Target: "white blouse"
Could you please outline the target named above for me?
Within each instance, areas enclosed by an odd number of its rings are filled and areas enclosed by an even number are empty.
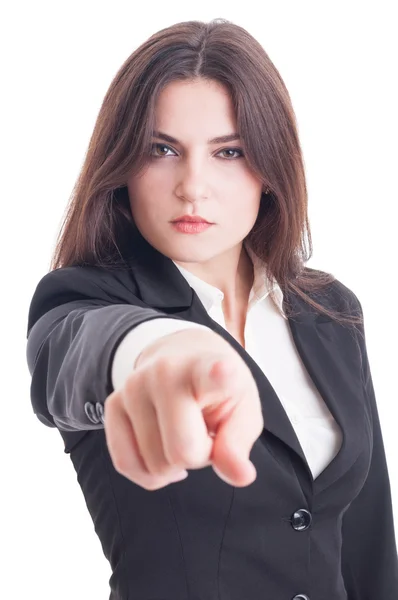
[[[262,370],[274,389],[291,422],[315,479],[333,459],[340,449],[343,437],[340,429],[311,379],[301,359],[293,340],[289,325],[282,306],[283,292],[275,280],[271,282],[266,278],[262,263],[249,247],[245,246],[248,253],[252,260],[254,269],[254,281],[250,295],[244,333],[245,349]],[[112,382],[115,389],[121,386],[131,371],[138,356],[144,348],[158,338],[178,330],[193,327],[206,327],[196,323],[166,318],[160,318],[142,323],[133,329],[125,336],[115,352],[112,368]],[[222,291],[204,281],[173,261],[176,266],[196,293],[211,318],[227,330],[222,305],[224,295]],[[275,295],[274,301],[270,295],[272,289]]]

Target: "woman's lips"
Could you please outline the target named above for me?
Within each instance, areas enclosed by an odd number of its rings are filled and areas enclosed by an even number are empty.
[[[204,231],[213,225],[209,223],[202,221],[203,222],[181,221],[173,221],[172,224],[174,228],[178,231],[182,233],[199,233]]]

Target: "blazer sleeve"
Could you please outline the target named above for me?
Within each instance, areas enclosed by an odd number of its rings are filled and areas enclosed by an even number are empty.
[[[104,425],[101,421],[94,422],[87,413],[87,405],[104,404],[106,398],[113,390],[111,371],[113,356],[118,345],[129,331],[143,322],[170,316],[148,307],[115,278],[103,274],[100,278],[95,271],[81,267],[66,267],[47,273],[39,282],[33,295],[29,309],[26,356],[31,378],[30,396],[34,412],[40,421],[50,427],[56,427],[65,431],[100,429]],[[118,298],[118,288],[121,292]]]
[[[349,600],[398,600],[398,561],[390,482],[380,422],[366,346],[364,326],[359,326],[360,334],[359,343],[361,347],[364,386],[371,411],[373,432],[373,448],[370,466],[364,485],[343,516],[342,529],[342,573]],[[355,295],[358,306],[359,314],[363,315],[361,304]]]

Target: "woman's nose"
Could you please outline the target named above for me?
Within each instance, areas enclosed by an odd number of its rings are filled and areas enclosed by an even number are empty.
[[[187,164],[181,167],[181,169],[177,184],[176,192],[178,196],[183,197],[188,201],[193,202],[207,198],[209,195],[209,189],[208,172],[204,164],[196,162],[195,164]]]

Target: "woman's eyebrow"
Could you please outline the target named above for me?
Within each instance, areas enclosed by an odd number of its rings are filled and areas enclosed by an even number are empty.
[[[208,145],[215,144],[226,143],[240,139],[240,135],[237,133],[233,133],[225,135],[216,137],[208,140]],[[153,131],[153,137],[159,138],[174,144],[180,144],[180,142],[175,138],[165,133],[158,131]]]

